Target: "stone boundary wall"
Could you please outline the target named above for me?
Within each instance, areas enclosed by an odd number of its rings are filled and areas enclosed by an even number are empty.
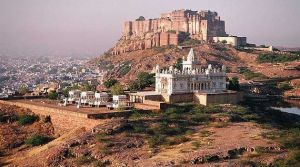
[[[203,105],[216,104],[236,104],[242,100],[242,95],[240,93],[236,92],[227,92],[229,93],[211,94],[195,94],[194,97],[194,101],[198,103]]]
[[[51,121],[54,127],[55,133],[57,135],[61,135],[64,133],[69,132],[69,131],[77,128],[84,127],[88,129],[92,129],[95,126],[99,124],[104,121],[89,119],[87,114],[74,112],[66,110],[59,109],[29,104],[24,103],[20,102],[16,102],[6,101],[0,100],[0,104],[13,105],[23,108],[27,108],[31,110],[34,113],[38,115],[45,116],[49,116],[51,117]]]
[[[185,93],[183,94],[175,94],[168,96],[164,96],[166,102],[171,103],[171,104],[174,103],[192,102],[193,100],[193,93]]]
[[[163,95],[164,100],[168,103],[176,103],[193,102],[204,105],[215,104],[236,104],[241,101],[243,96],[241,93],[235,92],[227,92],[223,93],[215,94],[197,93],[193,93],[177,94],[172,95],[168,96],[169,95]]]
[[[145,98],[145,100],[148,100],[160,102],[164,100],[163,99],[161,95],[146,95]]]

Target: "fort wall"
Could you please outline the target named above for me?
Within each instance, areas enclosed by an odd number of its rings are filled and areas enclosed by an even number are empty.
[[[113,49],[112,54],[119,54],[136,50],[140,50],[168,45],[178,45],[180,40],[180,35],[178,34],[184,33],[189,34],[191,38],[209,42],[213,41],[213,37],[218,36],[226,36],[225,27],[225,22],[221,20],[216,12],[206,11],[178,10],[167,13],[161,14],[160,18],[146,20],[142,17],[144,19],[138,19],[135,21],[127,21],[123,23],[122,38],[116,45]]]

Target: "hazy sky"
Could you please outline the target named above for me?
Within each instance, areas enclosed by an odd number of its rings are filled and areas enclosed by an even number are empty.
[[[123,21],[136,19],[140,15],[150,18],[159,17],[160,13],[167,12],[177,9],[182,9],[203,10],[210,9],[218,12],[222,19],[226,21],[226,29],[227,33],[235,35],[247,36],[249,42],[260,44],[268,44],[278,46],[300,47],[300,0],[193,0],[0,0],[0,54],[11,55],[17,54],[30,55],[71,55],[87,55],[96,56],[113,46],[120,36]]]

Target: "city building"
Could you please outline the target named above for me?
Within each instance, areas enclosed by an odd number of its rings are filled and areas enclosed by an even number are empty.
[[[216,43],[222,43],[231,45],[235,47],[244,46],[248,45],[247,44],[247,38],[245,37],[229,36],[225,36],[223,37],[213,37],[213,41]]]

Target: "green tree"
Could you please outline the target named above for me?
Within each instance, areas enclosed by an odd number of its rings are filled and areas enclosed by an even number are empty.
[[[111,93],[114,95],[120,95],[124,94],[124,91],[122,85],[118,83],[114,84],[111,88]]]
[[[229,81],[228,89],[230,90],[233,90],[238,91],[240,88],[239,79],[237,77],[234,77],[230,80]]]
[[[155,81],[154,75],[156,74],[152,74],[145,72],[140,72],[138,75],[136,80],[130,83],[128,88],[132,91],[136,91],[144,89],[144,88],[152,85],[156,82]]]
[[[94,85],[88,84],[90,83],[85,83],[83,86],[83,91],[96,91],[96,86]]]
[[[129,87],[127,88],[131,91],[136,91],[141,90],[140,84],[136,81],[138,80],[134,81],[130,83],[129,82]]]
[[[182,65],[183,59],[182,58],[178,58],[174,66],[174,68],[179,69],[177,70],[182,70]]]
[[[56,91],[52,91],[48,94],[48,98],[52,100],[56,100],[58,97],[58,93]]]
[[[137,77],[138,82],[142,88],[144,88],[148,86],[150,86],[155,83],[155,77],[154,79],[155,74],[151,74],[146,72],[140,72]]]
[[[119,82],[115,79],[109,79],[107,80],[103,83],[106,88],[110,88],[116,84],[117,83]]]
[[[22,85],[18,88],[20,89],[18,90],[21,95],[24,95],[29,92],[28,86],[26,85]]]

